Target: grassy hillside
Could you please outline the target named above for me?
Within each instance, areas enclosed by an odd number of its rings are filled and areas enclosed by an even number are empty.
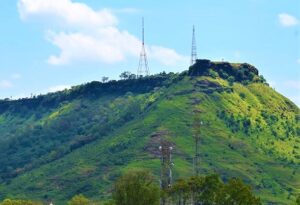
[[[300,192],[300,111],[298,107],[268,86],[258,74],[257,69],[248,64],[233,64],[200,60],[187,71],[180,74],[162,74],[139,79],[115,81],[104,83],[94,82],[61,92],[15,101],[0,101],[0,198],[11,197],[47,200],[52,199],[59,205],[79,192],[95,199],[109,198],[111,184],[122,172],[137,167],[149,168],[159,176],[159,167],[160,163],[158,153],[159,139],[153,134],[160,130],[169,130],[168,140],[175,145],[174,156],[174,179],[192,175],[192,159],[194,151],[193,136],[193,115],[195,109],[201,110],[200,117],[204,123],[201,130],[201,168],[203,174],[219,172],[224,180],[235,176],[240,177],[252,186],[266,204],[291,204],[296,194]]]

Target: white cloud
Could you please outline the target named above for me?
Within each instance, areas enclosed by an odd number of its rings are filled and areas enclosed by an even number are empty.
[[[297,63],[300,64],[300,59],[297,59]]]
[[[294,26],[299,24],[299,20],[295,17],[289,14],[285,13],[282,13],[278,15],[279,22],[282,26],[287,27],[289,27]]]
[[[148,49],[149,55],[149,57],[154,59],[158,61],[167,66],[182,65],[187,65],[189,61],[189,58],[178,54],[175,50],[158,46],[152,46]]]
[[[50,93],[55,92],[62,91],[66,89],[70,89],[72,87],[69,85],[55,85],[57,86],[50,87],[48,90],[48,92],[52,92]]]
[[[0,89],[5,89],[13,87],[13,85],[10,81],[6,80],[2,80],[1,82],[0,80]]]
[[[139,39],[131,34],[127,31],[122,31],[117,28],[118,19],[113,14],[111,10],[107,9],[96,11],[82,3],[76,3],[69,0],[19,0],[18,5],[20,15],[22,19],[38,19],[45,16],[44,23],[48,23],[47,19],[56,19],[56,24],[63,24],[64,30],[59,31],[51,29],[47,31],[46,37],[48,41],[60,49],[60,53],[49,57],[47,62],[53,65],[64,65],[79,62],[89,62],[93,61],[107,63],[115,63],[123,61],[130,57],[138,57],[141,47],[141,43]],[[167,66],[185,62],[186,57],[179,54],[173,49],[148,44],[147,49],[149,57]],[[136,12],[135,8],[125,8],[119,12]],[[53,25],[49,23],[49,28]]]
[[[108,27],[97,30],[96,32],[87,34],[78,32],[76,33],[64,33],[66,32],[55,33],[51,32],[48,36],[48,40],[53,44],[60,48],[61,52],[59,56],[52,55],[48,60],[49,64],[58,65],[68,64],[74,61],[98,61],[106,63],[113,63],[118,62],[124,60],[128,56],[137,56],[139,51],[139,46],[140,44],[138,40],[127,32],[122,32],[117,29],[113,27]]]
[[[18,5],[18,9],[22,19],[27,19],[30,17],[34,17],[39,18],[43,17],[47,18],[54,19],[69,26],[82,27],[106,26],[113,25],[117,24],[117,19],[109,10],[105,9],[98,11],[93,10],[85,4],[72,2],[71,0],[19,0]]]

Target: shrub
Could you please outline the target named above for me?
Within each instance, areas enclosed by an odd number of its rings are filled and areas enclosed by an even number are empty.
[[[84,195],[80,194],[79,195],[75,195],[68,203],[68,205],[88,205],[90,204],[90,200],[85,197]]]
[[[153,176],[148,171],[142,170],[135,170],[137,171],[132,171],[119,178],[119,179],[115,184],[115,189],[113,194],[113,198],[115,201],[116,205],[159,205],[160,193],[159,188]]]

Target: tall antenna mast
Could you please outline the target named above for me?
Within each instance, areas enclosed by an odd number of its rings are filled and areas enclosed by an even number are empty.
[[[137,77],[148,76],[149,74],[149,70],[147,58],[145,47],[144,29],[144,18],[142,18],[142,49],[140,55],[139,64],[137,73]]]
[[[191,57],[191,66],[196,63],[197,57],[197,49],[196,42],[195,31],[195,27],[193,24],[193,29],[192,42]]]

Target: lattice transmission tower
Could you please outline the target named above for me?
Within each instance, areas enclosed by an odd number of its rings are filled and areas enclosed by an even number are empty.
[[[195,26],[193,26],[192,42],[191,57],[191,66],[196,63],[197,57],[197,50],[196,41],[195,30]]]
[[[137,77],[148,76],[149,74],[149,70],[147,58],[145,46],[145,40],[144,35],[145,31],[144,26],[144,18],[142,18],[142,49],[140,55],[139,64],[137,73]]]
[[[193,127],[194,131],[195,149],[195,155],[193,161],[194,171],[194,173],[197,177],[200,173],[200,140],[201,134],[200,130],[203,123],[200,118],[200,115],[201,111],[197,109],[195,110],[194,111],[194,120]]]
[[[159,148],[161,161],[161,174],[160,181],[161,189],[165,190],[166,189],[170,187],[172,183],[172,168],[174,164],[173,165],[172,159],[172,155],[173,147],[171,143],[166,139],[169,134],[168,131],[164,130],[163,130],[156,133],[160,140],[160,144]]]

